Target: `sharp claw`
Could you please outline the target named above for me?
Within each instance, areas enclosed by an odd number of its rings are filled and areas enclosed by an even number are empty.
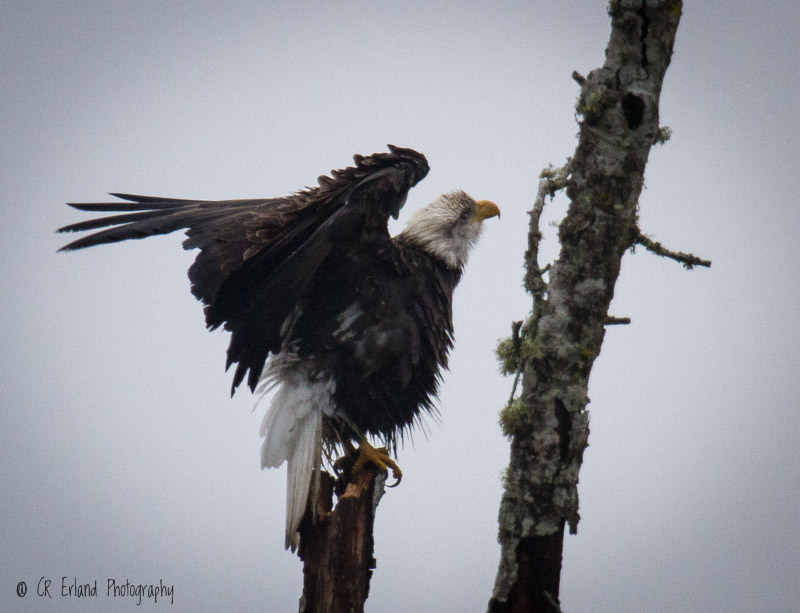
[[[346,454],[335,463],[334,468],[337,469],[342,468],[347,461],[345,458],[352,458],[355,454],[354,463],[351,469],[353,474],[360,472],[366,463],[370,463],[388,474],[390,468],[395,482],[386,486],[393,488],[400,484],[402,477],[402,472],[397,464],[389,455],[388,451],[385,447],[377,448],[371,446],[368,441],[363,440],[359,449],[357,450],[351,445],[346,450]]]

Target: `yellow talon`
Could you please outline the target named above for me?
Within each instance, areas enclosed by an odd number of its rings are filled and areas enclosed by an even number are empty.
[[[397,481],[388,487],[396,487],[402,479],[402,472],[399,466],[390,456],[386,447],[375,448],[365,439],[361,439],[358,450],[349,441],[344,444],[346,455],[351,457],[357,456],[354,464],[352,468],[352,473],[354,474],[364,470],[365,466],[369,463],[381,470],[387,472],[391,468],[393,478]],[[344,458],[340,458],[336,464],[340,464]]]

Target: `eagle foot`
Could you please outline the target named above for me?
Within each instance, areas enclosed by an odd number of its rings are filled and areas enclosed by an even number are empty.
[[[390,468],[396,482],[386,487],[396,487],[402,481],[402,472],[399,466],[391,457],[386,447],[375,448],[365,438],[360,440],[358,449],[348,441],[344,443],[345,454],[334,463],[334,468],[337,472],[341,470],[348,472],[352,475],[364,470],[367,464],[371,464],[387,474]]]

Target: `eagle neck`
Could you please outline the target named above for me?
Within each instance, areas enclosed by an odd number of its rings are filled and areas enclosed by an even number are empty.
[[[394,239],[396,243],[411,252],[423,257],[428,263],[434,269],[443,277],[452,283],[453,288],[458,284],[463,272],[464,264],[454,266],[443,258],[438,254],[428,249],[422,243],[406,233],[402,233]]]

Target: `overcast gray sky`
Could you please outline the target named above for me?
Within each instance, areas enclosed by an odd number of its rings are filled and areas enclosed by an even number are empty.
[[[500,204],[502,221],[490,220],[455,297],[456,346],[440,397],[441,420],[399,453],[404,483],[384,496],[376,523],[376,568],[368,612],[485,611],[497,567],[496,518],[508,448],[496,421],[512,382],[498,375],[493,346],[531,306],[520,284],[528,215],[541,167],[562,163],[575,146],[573,69],[585,74],[601,64],[610,28],[604,1],[336,3],[104,2],[3,2],[0,6],[0,294],[2,354],[0,420],[0,608],[4,611],[134,611],[134,600],[104,598],[106,578],[175,585],[173,611],[295,611],[301,590],[301,564],[283,549],[285,470],[259,471],[261,410],[246,391],[229,400],[230,375],[223,371],[227,334],[205,332],[201,306],[191,297],[185,272],[192,259],[176,235],[63,255],[55,228],[83,218],[62,203],[102,200],[109,191],[214,199],[284,195],[391,142],[424,151],[433,170],[412,193],[400,221],[442,192],[459,189]],[[800,276],[798,36],[800,9],[795,2],[744,3],[687,1],[662,98],[661,121],[673,129],[672,141],[652,151],[640,204],[642,230],[670,247],[713,259],[713,268],[690,271],[640,250],[625,257],[611,312],[634,323],[609,329],[590,384],[591,437],[581,477],[579,534],[566,539],[562,592],[565,612],[800,612],[800,497],[798,388]],[[66,602],[58,594],[62,576],[99,583],[99,598]],[[53,599],[36,597],[34,585],[43,575],[58,585]],[[557,199],[547,210],[547,222],[559,220],[565,204]],[[552,226],[543,245],[547,258],[558,253]],[[14,591],[21,580],[29,585],[24,600]]]

